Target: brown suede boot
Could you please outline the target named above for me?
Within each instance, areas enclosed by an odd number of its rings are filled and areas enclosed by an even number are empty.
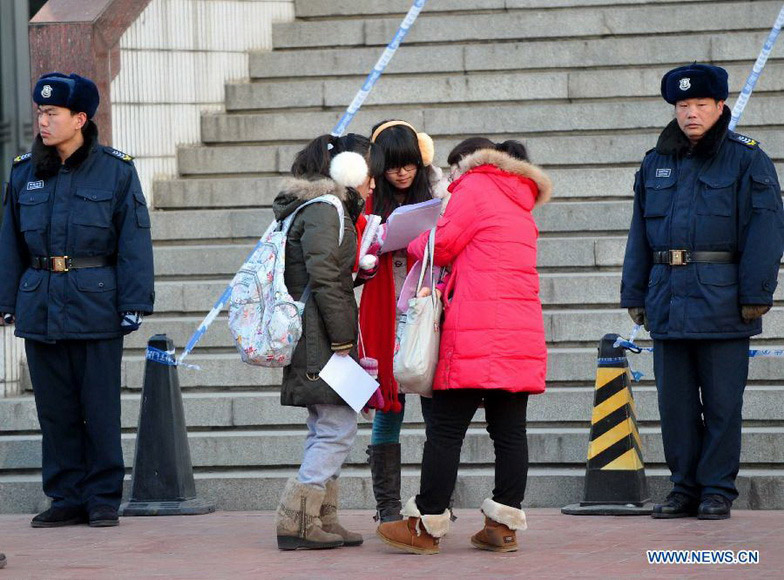
[[[450,522],[449,510],[445,510],[443,514],[431,515],[421,515],[415,503],[415,498],[411,498],[402,509],[401,514],[404,520],[383,523],[378,526],[377,534],[386,544],[401,550],[417,554],[437,554],[440,550],[440,539],[448,530]]]
[[[322,523],[322,529],[326,532],[338,535],[342,537],[344,546],[360,546],[363,542],[363,538],[361,534],[346,530],[339,522],[338,517],[338,502],[339,488],[337,479],[329,479],[326,484],[326,491],[320,512],[320,516]]]
[[[519,550],[516,536],[516,529],[524,530],[527,528],[524,511],[497,503],[490,499],[484,499],[481,510],[485,515],[485,527],[471,538],[472,545],[480,549],[498,552],[511,552]]]
[[[343,540],[340,535],[326,532],[322,529],[319,515],[326,491],[315,486],[300,483],[296,478],[291,478],[287,482],[276,513],[277,540],[279,549],[283,550],[335,548],[343,545]]]

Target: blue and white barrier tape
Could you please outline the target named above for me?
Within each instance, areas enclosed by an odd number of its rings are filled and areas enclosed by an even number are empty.
[[[415,0],[393,39],[386,48],[361,88],[331,133],[335,136],[339,136],[344,133],[389,63],[428,0]],[[231,294],[231,287],[229,284],[197,329],[190,338],[183,352],[176,363],[182,366],[184,360],[192,351],[218,315],[229,301]],[[261,244],[261,239],[245,260],[246,261],[254,254]]]
[[[732,110],[732,114],[729,129],[734,130],[746,106],[753,91],[757,81],[765,65],[784,23],[784,5],[782,8],[767,39],[739,96]]]
[[[339,137],[344,133],[379,79],[424,7],[428,0],[415,0],[398,29],[394,37],[382,54],[367,77],[363,85],[331,133],[334,136]]]
[[[163,350],[148,346],[146,353],[146,359],[154,362],[168,366],[182,366],[186,368],[197,370],[202,370],[198,365],[185,364],[177,361],[174,356],[175,352],[174,350],[168,351],[163,351]]]
[[[622,348],[636,354],[644,352],[651,353],[654,351],[654,347],[642,347],[633,342],[640,329],[640,325],[635,325],[630,334],[630,339],[628,340],[619,337],[612,346],[615,348]],[[784,349],[749,349],[749,358],[784,358]],[[631,371],[635,381],[637,382],[644,376],[644,373]],[[612,359],[599,359],[600,364],[603,361]]]

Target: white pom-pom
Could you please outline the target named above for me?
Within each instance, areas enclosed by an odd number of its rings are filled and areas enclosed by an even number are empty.
[[[378,262],[378,257],[371,255],[366,255],[362,257],[359,263],[359,267],[364,270],[371,270],[375,267]]]
[[[343,186],[355,188],[363,184],[368,176],[368,166],[363,156],[355,152],[341,152],[332,159],[330,166],[330,176],[334,181]]]

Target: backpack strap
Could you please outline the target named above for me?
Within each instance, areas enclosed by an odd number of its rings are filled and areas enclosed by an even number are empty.
[[[281,230],[286,235],[297,213],[307,206],[317,203],[329,203],[337,210],[339,219],[339,233],[338,246],[342,245],[344,233],[344,210],[342,202],[334,195],[330,194],[325,194],[309,201],[296,208],[294,212],[285,218],[281,224]],[[306,304],[311,294],[311,287],[309,282],[305,287],[299,302]]]

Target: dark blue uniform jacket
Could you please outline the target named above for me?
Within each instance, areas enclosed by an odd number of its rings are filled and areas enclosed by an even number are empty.
[[[648,152],[635,179],[633,216],[625,254],[621,290],[621,307],[645,307],[651,337],[658,339],[716,339],[749,337],[762,332],[761,318],[745,324],[741,318],[740,305],[771,305],[784,244],[784,214],[779,183],[772,162],[753,139],[728,131],[729,110],[725,108],[724,115],[691,152],[685,136],[674,120],[663,132],[655,149]],[[724,251],[737,253],[737,263],[694,263],[683,266],[653,264],[652,251],[680,249],[699,251]]]
[[[0,312],[16,314],[16,336],[45,341],[112,338],[122,335],[120,313],[128,311],[152,313],[154,300],[152,251],[149,214],[136,171],[129,156],[97,143],[97,128],[91,122],[83,146],[61,165],[52,148],[44,146],[38,137],[32,153],[18,157],[14,162],[9,185],[4,193],[2,228],[0,232]],[[63,274],[30,268],[32,256],[109,257],[112,266],[74,269]]]

